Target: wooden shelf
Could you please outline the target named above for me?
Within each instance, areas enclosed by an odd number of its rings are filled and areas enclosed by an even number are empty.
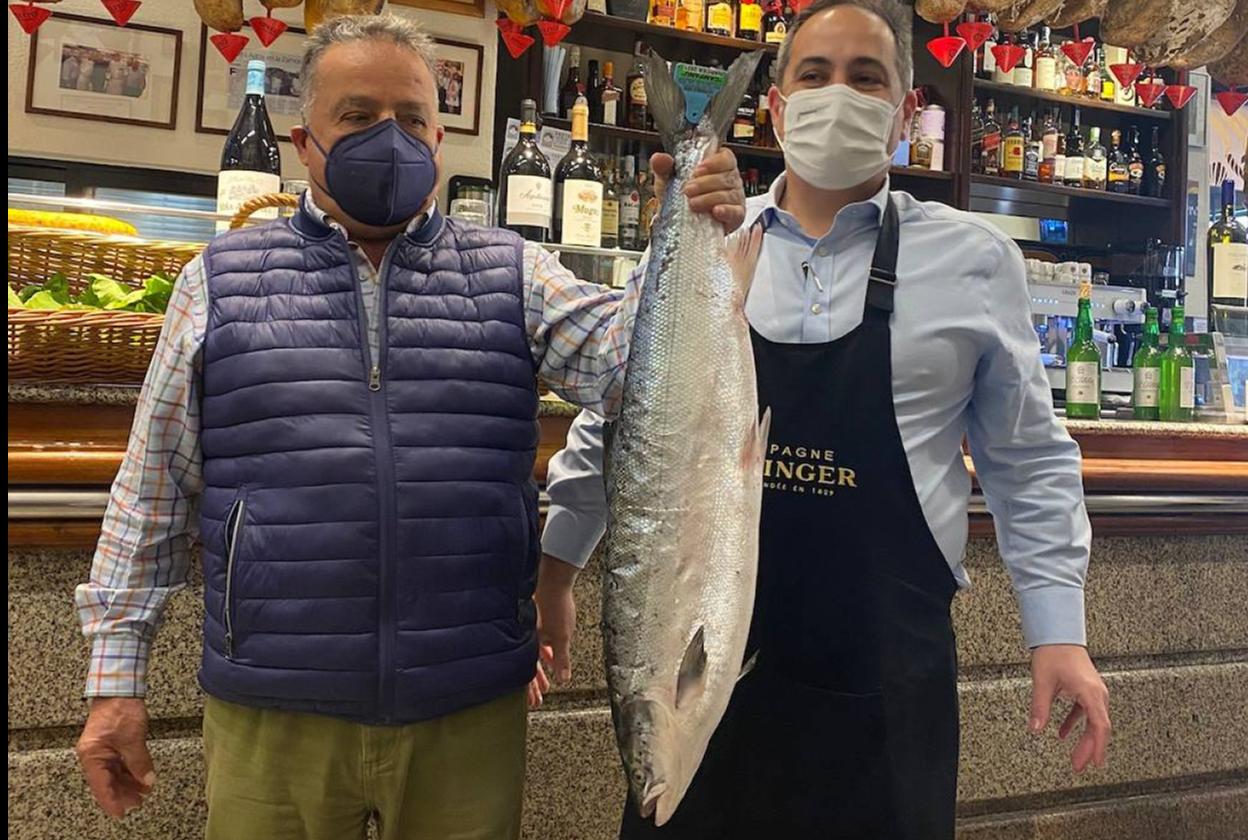
[[[951,172],[939,170],[927,170],[915,168],[892,166],[889,171],[891,177],[914,178],[929,180],[949,182],[953,180],[953,175]]]
[[[1139,119],[1159,121],[1170,121],[1173,115],[1170,111],[1151,109],[1105,102],[1098,99],[1067,96],[1050,92],[980,79],[974,79],[974,90],[1023,99],[1061,104],[1071,107],[1077,107],[1086,111],[1101,111],[1129,115]]]
[[[657,132],[602,124],[590,123],[590,138],[595,136],[641,143],[657,147],[661,145],[661,138]],[[729,142],[725,145],[740,157],[783,159],[783,152],[777,148],[760,147]],[[547,116],[542,118],[544,124],[566,130],[570,129],[570,120]]]
[[[1173,205],[1170,199],[1158,198],[1063,186],[1052,184],[975,174],[971,176],[971,183],[1012,188],[1049,194],[1065,195],[1075,199],[1123,203],[1139,206],[1166,209]]]
[[[656,25],[623,17],[586,11],[578,27],[572,32],[573,40],[580,42],[589,29],[602,28],[629,31],[645,36],[647,43],[662,39],[722,47],[743,51],[762,49],[772,53],[778,53],[778,46],[750,40],[721,36],[703,32],[697,32]]]

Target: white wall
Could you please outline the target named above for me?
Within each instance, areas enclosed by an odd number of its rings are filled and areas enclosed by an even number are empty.
[[[176,131],[24,113],[24,102],[30,39],[8,14],[8,107],[9,119],[8,152],[13,155],[215,174],[219,164],[223,137],[195,132],[198,66],[200,49],[200,24],[191,0],[145,0],[132,22],[183,30]],[[493,21],[496,16],[494,0],[487,0],[484,19],[387,4],[390,11],[419,20],[431,34],[484,45],[479,136],[447,134],[443,148],[444,180],[455,174],[490,177],[498,35]],[[51,8],[56,11],[103,19],[110,17],[99,0],[64,0]],[[302,178],[303,170],[292,146],[282,143],[283,175]],[[224,60],[210,43],[205,72],[224,71]],[[274,13],[290,23],[302,26],[302,7]],[[249,17],[264,12],[257,0],[245,0],[244,10]]]

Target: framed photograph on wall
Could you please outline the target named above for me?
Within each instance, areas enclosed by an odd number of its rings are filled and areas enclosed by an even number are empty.
[[[1204,148],[1207,143],[1208,108],[1211,97],[1210,77],[1206,73],[1198,71],[1190,71],[1188,75],[1188,84],[1197,88],[1197,93],[1192,97],[1187,106],[1188,114],[1188,146],[1195,148]]]
[[[485,0],[391,0],[392,5],[446,12],[476,17],[485,17]]]
[[[263,47],[253,33],[244,32],[252,39],[234,61],[227,65],[209,41],[207,28],[201,25],[195,131],[202,133],[227,135],[240,110],[245,93],[247,64],[252,59],[266,62],[265,105],[279,140],[289,141],[291,128],[300,124],[301,69],[305,31],[291,26],[268,48]]]
[[[55,12],[31,37],[25,101],[25,112],[174,130],[176,123],[182,40],[182,31],[133,23],[121,28],[113,21]]]
[[[435,77],[439,99],[439,120],[448,132],[475,135],[479,134],[480,106],[484,52],[482,45],[435,38]]]

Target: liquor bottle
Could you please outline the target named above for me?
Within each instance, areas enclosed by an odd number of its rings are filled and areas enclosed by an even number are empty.
[[[1122,146],[1122,132],[1115,128],[1111,133],[1112,149],[1109,154],[1107,177],[1107,191],[1118,193],[1127,193],[1129,188],[1129,162],[1128,157]]]
[[[675,25],[677,29],[698,32],[702,31],[705,18],[704,0],[676,0],[676,10]]]
[[[605,61],[603,67],[603,77],[596,96],[598,115],[596,121],[592,114],[590,119],[609,126],[615,126],[619,124],[620,117],[622,92],[614,83],[614,61]]]
[[[1066,161],[1066,135],[1062,133],[1059,124],[1056,151],[1054,158],[1053,179],[1052,183],[1059,184],[1064,184]]]
[[[565,119],[569,119],[571,109],[575,103],[576,99],[583,91],[580,78],[580,49],[576,46],[572,46],[569,51],[569,64],[567,76],[564,84],[560,91],[559,106],[559,116]]]
[[[676,0],[651,0],[648,13],[647,22],[654,25],[671,27],[675,26],[676,18]]]
[[[788,28],[783,12],[783,0],[769,0],[763,19],[763,36],[765,43],[778,45],[784,41]]]
[[[1150,197],[1161,198],[1165,196],[1166,164],[1161,152],[1159,140],[1159,126],[1152,126],[1150,157],[1144,171],[1144,194]]]
[[[998,42],[998,35],[995,29],[986,39],[977,54],[978,77],[985,80],[992,80],[996,78],[997,66],[992,49]],[[984,21],[992,23],[992,17],[988,16]]]
[[[982,162],[981,170],[985,175],[994,176],[1001,176],[1002,133],[1001,125],[996,121],[994,100],[989,99],[987,103],[982,149]]]
[[[620,183],[617,191],[620,203],[619,216],[619,247],[628,250],[639,250],[640,197],[635,170],[635,158],[630,155],[624,157]]]
[[[600,167],[588,148],[588,104],[584,96],[579,96],[572,109],[572,136],[571,147],[556,169],[554,241],[568,245],[601,247],[603,203],[603,177]]]
[[[589,108],[589,118],[591,123],[602,123],[601,82],[598,61],[591,59],[588,63],[588,75],[585,88],[581,91],[585,94]]]
[[[1066,137],[1065,164],[1063,176],[1063,182],[1067,187],[1083,187],[1084,165],[1083,140],[1080,131],[1080,114],[1079,109],[1075,108],[1069,132]]]
[[[1098,99],[1102,91],[1102,67],[1098,51],[1094,50],[1090,60],[1085,61],[1083,95],[1088,98]]]
[[[1131,141],[1128,156],[1128,194],[1137,195],[1142,194],[1145,167],[1139,147],[1139,130],[1137,126],[1131,126]]]
[[[551,226],[552,188],[550,163],[537,143],[536,102],[530,98],[521,102],[521,121],[519,141],[502,163],[498,204],[498,216],[503,227],[518,233],[527,240],[541,243],[548,240]]]
[[[768,149],[775,146],[775,140],[771,124],[771,119],[766,94],[767,87],[758,86],[756,96],[756,107],[754,145]]]
[[[738,106],[730,134],[731,142],[746,145],[754,144],[757,113],[755,96],[747,90]]]
[[[983,174],[983,160],[984,122],[979,103],[976,99],[973,103],[971,121],[971,150],[970,161],[973,174]]]
[[[1056,177],[1057,151],[1060,129],[1057,123],[1056,113],[1057,109],[1052,109],[1045,114],[1043,126],[1041,130],[1041,141],[1040,160],[1037,172],[1037,181],[1044,183],[1053,183]]]
[[[733,34],[733,8],[731,3],[726,0],[713,0],[707,7],[707,20],[706,31],[712,34],[729,37]]]
[[[616,185],[616,171],[613,161],[608,163],[605,172],[602,201],[601,248],[613,249],[619,247],[620,201]]]
[[[1107,157],[1106,150],[1100,142],[1100,128],[1095,126],[1090,129],[1089,139],[1086,147],[1083,177],[1083,186],[1088,189],[1099,190],[1105,190],[1107,178]]]
[[[1023,56],[1012,72],[1012,83],[1016,86],[1031,89],[1034,85],[1034,70],[1035,50],[1032,33],[1024,32],[1019,34],[1019,45],[1024,48]]]
[[[1159,402],[1159,419],[1168,422],[1187,422],[1192,420],[1194,415],[1194,361],[1185,344],[1185,314],[1183,305],[1179,304],[1172,308],[1168,345],[1161,359],[1161,378]]]
[[[1098,49],[1098,55],[1097,59],[1100,67],[1101,82],[1100,101],[1112,103],[1117,99],[1118,91],[1118,83],[1116,78],[1109,69],[1105,51],[1103,47]]]
[[[1159,334],[1158,315],[1155,307],[1148,306],[1145,310],[1145,321],[1140,345],[1136,350],[1132,361],[1133,375],[1133,388],[1132,397],[1133,417],[1137,420],[1158,420],[1162,353],[1159,347]]]
[[[757,0],[739,0],[737,38],[756,41],[760,40],[762,29],[763,8]]]
[[[1023,180],[1039,181],[1039,167],[1043,152],[1043,140],[1034,136],[1035,113],[1024,122],[1023,131],[1025,139],[1023,174]]]
[[[642,174],[639,174],[639,179],[641,198],[641,205],[639,225],[640,234],[638,244],[638,249],[643,249],[650,242],[652,223],[658,211],[661,197],[655,193],[653,176],[643,165]]]
[[[1221,184],[1221,217],[1210,228],[1208,234],[1208,292],[1214,331],[1237,336],[1248,336],[1248,232],[1234,220],[1235,181],[1226,178]]]
[[[256,196],[281,192],[281,166],[279,145],[264,103],[266,65],[262,60],[248,61],[245,95],[238,115],[227,137],[222,153],[217,186],[217,214],[233,215],[244,202]],[[276,207],[254,214],[258,218],[277,218]],[[216,226],[219,232],[228,229],[228,223],[221,222]]]
[[[994,64],[994,68],[992,77],[992,81],[1001,84],[1013,84],[1013,69],[1009,72],[1005,72],[999,64]],[[1001,35],[1001,43],[1007,45],[1012,43],[1013,36],[1007,33]]]
[[[1066,355],[1066,417],[1073,419],[1100,419],[1101,372],[1101,354],[1093,336],[1093,323],[1091,313],[1091,283],[1085,280],[1081,285],[1078,306],[1075,335]]]
[[[1064,68],[1063,78],[1059,80],[1060,88],[1058,93],[1068,96],[1081,96],[1085,88],[1085,79],[1082,67],[1067,59],[1063,64]]]
[[[1039,46],[1036,51],[1035,66],[1035,89],[1047,92],[1054,92],[1058,89],[1057,78],[1057,62],[1056,53],[1051,42],[1051,29],[1045,25],[1041,30]]]
[[[645,54],[645,45],[639,41],[635,45],[635,57],[633,67],[627,75],[625,88],[627,127],[638,130],[647,130],[650,117],[647,106],[642,59]]]
[[[1002,175],[1007,178],[1021,179],[1023,175],[1026,139],[1019,123],[1018,108],[1016,105],[1011,111],[1007,130],[1003,138]]]

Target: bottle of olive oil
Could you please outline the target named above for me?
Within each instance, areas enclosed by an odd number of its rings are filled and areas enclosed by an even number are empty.
[[[1101,354],[1093,336],[1093,323],[1091,313],[1091,284],[1086,281],[1081,284],[1074,339],[1067,351],[1066,380],[1066,417],[1073,419],[1100,419],[1101,374]]]

